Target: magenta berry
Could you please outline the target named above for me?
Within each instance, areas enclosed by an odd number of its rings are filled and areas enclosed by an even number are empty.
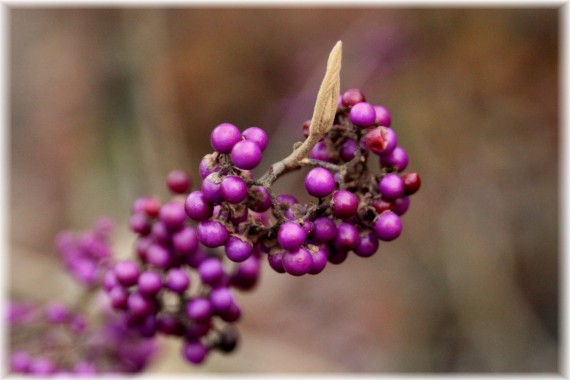
[[[268,143],[268,139],[267,135],[264,130],[256,127],[250,127],[243,131],[242,136],[246,139],[255,142],[259,147],[262,152],[264,151]]]
[[[306,233],[304,229],[298,224],[294,222],[286,222],[280,226],[277,237],[279,243],[281,247],[289,251],[293,251],[298,249],[304,242],[306,237]]]
[[[365,101],[365,97],[361,90],[357,89],[350,89],[343,93],[342,96],[342,104],[345,106],[350,107],[354,106],[354,105]]]
[[[390,211],[385,211],[377,217],[374,223],[374,232],[377,238],[383,241],[391,241],[399,237],[402,230],[402,226],[400,218],[394,212]]]
[[[231,260],[235,262],[242,262],[251,256],[252,252],[253,246],[250,242],[242,240],[240,237],[234,236],[230,236],[227,241],[225,247],[226,252],[226,256]]]
[[[299,248],[298,250],[286,252],[283,256],[283,260],[282,261],[284,270],[288,273],[295,276],[300,276],[308,273],[311,268],[313,264],[312,257],[310,253],[307,249],[303,248]]]
[[[211,204],[205,199],[201,191],[194,191],[188,195],[185,202],[184,207],[186,214],[192,219],[196,221],[202,221],[206,220],[212,216],[213,209]]]
[[[216,221],[205,221],[199,223],[197,232],[198,238],[201,243],[207,247],[214,248],[222,245],[227,241],[228,233],[226,227],[220,223]]]
[[[240,169],[244,169],[248,170],[253,169],[258,166],[262,158],[262,153],[260,148],[258,144],[252,141],[248,140],[242,140],[235,145],[231,151],[231,157],[232,161],[236,167]]]
[[[343,218],[347,218],[351,217],[355,215],[358,209],[358,199],[355,195],[348,191],[344,190],[340,190],[333,193],[332,206],[333,213],[336,217]]]
[[[365,257],[369,257],[375,254],[378,249],[379,245],[378,239],[372,233],[368,233],[367,235],[361,236],[359,242],[358,246],[353,250],[358,256]]]
[[[182,194],[188,191],[190,187],[190,179],[188,175],[185,171],[179,170],[173,170],[168,174],[167,179],[167,186],[173,193]]]
[[[334,176],[327,169],[321,168],[313,168],[307,175],[305,179],[305,186],[310,195],[321,198],[330,195],[334,191],[335,187],[335,183]]]
[[[355,125],[361,128],[367,128],[372,126],[375,122],[376,116],[374,107],[370,104],[365,102],[361,102],[354,105],[350,111],[349,117],[351,122]]]
[[[213,148],[217,151],[221,153],[230,153],[232,149],[241,139],[241,134],[238,128],[230,123],[224,123],[219,125],[212,131],[210,140]]]
[[[387,154],[382,154],[380,157],[380,165],[383,167],[390,167],[394,168],[397,172],[401,172],[407,168],[408,162],[408,156],[406,151],[402,147],[397,146],[391,153]]]
[[[389,127],[390,127],[391,123],[391,116],[389,112],[385,107],[381,106],[374,106],[375,113],[376,115],[375,119],[375,123],[380,126]]]
[[[247,196],[247,186],[244,180],[239,177],[233,176],[227,176],[221,183],[221,192],[222,198],[226,201],[230,203],[235,204],[242,202]]]
[[[221,181],[217,173],[212,173],[207,176],[203,181],[201,186],[201,190],[204,200],[211,203],[216,204],[222,202],[223,198],[221,188]]]
[[[403,195],[404,191],[404,184],[401,178],[396,174],[386,174],[380,181],[378,187],[379,192],[384,199],[392,200],[397,198]]]

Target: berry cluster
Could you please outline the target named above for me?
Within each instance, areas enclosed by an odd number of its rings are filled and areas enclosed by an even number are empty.
[[[27,302],[11,302],[8,308],[7,321],[10,328],[10,353],[9,363],[12,372],[41,376],[54,374],[63,375],[90,375],[98,373],[132,373],[142,371],[155,354],[157,346],[155,340],[142,337],[128,329],[123,318],[111,309],[106,297],[98,300],[96,309],[98,313],[94,316],[85,312],[91,305],[92,296],[101,295],[100,289],[107,272],[113,265],[113,252],[109,238],[114,225],[108,218],[101,218],[92,230],[76,233],[65,231],[59,234],[56,239],[56,245],[66,268],[79,283],[84,286],[85,292],[74,307],[69,307],[61,301],[52,301],[43,306]]]
[[[135,201],[130,221],[130,229],[138,235],[135,244],[136,260],[126,260],[118,263],[105,276],[104,287],[114,308],[122,312],[129,327],[143,336],[150,337],[159,334],[182,337],[184,341],[182,355],[187,361],[197,364],[203,362],[211,350],[215,349],[225,353],[233,351],[238,342],[237,330],[231,325],[240,318],[241,312],[231,287],[247,291],[254,287],[258,279],[260,266],[258,255],[248,251],[247,257],[242,257],[239,264],[224,262],[223,255],[209,249],[220,245],[219,240],[228,241],[227,245],[237,252],[241,249],[239,241],[228,240],[227,229],[217,222],[201,223],[195,229],[186,213],[184,199],[178,194],[185,193],[190,187],[190,180],[184,172],[174,171],[167,177],[167,185],[174,194],[171,200],[164,204],[154,197],[143,197]],[[201,202],[191,202],[191,206],[198,210]],[[192,192],[188,198],[192,200]]]
[[[8,315],[12,344],[17,344],[8,358],[11,372],[38,376],[53,375],[93,375],[97,373],[122,372],[134,373],[144,369],[156,349],[156,342],[136,336],[124,329],[124,323],[113,314],[106,313],[99,327],[89,326],[88,319],[84,313],[71,311],[64,303],[53,301],[42,307],[31,303],[13,303],[9,306]]]
[[[105,273],[112,265],[112,253],[109,240],[113,227],[113,222],[107,218],[101,218],[96,222],[95,227],[91,230],[77,234],[70,231],[61,232],[56,238],[56,245],[66,270],[80,283],[89,287],[95,287],[101,284]]]
[[[417,173],[402,174],[408,164],[407,152],[397,143],[397,134],[391,127],[391,115],[385,107],[368,104],[361,90],[351,89],[340,96],[333,126],[296,165],[295,169],[306,166],[313,167],[305,176],[305,188],[317,201],[303,204],[290,194],[274,195],[271,191],[271,172],[257,181],[252,179],[250,170],[258,165],[268,140],[265,132],[255,126],[242,132],[235,126],[227,123],[216,126],[211,135],[211,144],[215,152],[205,156],[200,165],[201,189],[189,194],[185,202],[185,211],[190,218],[198,223],[197,238],[205,247],[224,247],[227,258],[235,262],[246,260],[255,252],[268,254],[269,265],[276,271],[296,276],[320,273],[328,263],[339,264],[345,260],[350,251],[361,257],[371,257],[378,249],[380,241],[393,241],[403,232],[400,218],[409,208],[411,195],[419,189],[421,179]],[[381,170],[377,173],[369,172],[368,161],[370,152],[378,156]],[[304,137],[310,136],[310,120],[303,124]]]

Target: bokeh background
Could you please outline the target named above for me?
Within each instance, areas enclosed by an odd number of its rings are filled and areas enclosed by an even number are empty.
[[[197,167],[202,156],[210,152],[209,131],[220,122],[231,122],[243,129],[255,125],[267,130],[271,140],[258,174],[290,150],[294,142],[302,139],[301,124],[310,117],[328,53],[338,39],[344,42],[341,88],[360,87],[371,102],[384,105],[392,112],[393,126],[411,157],[409,170],[421,173],[423,184],[405,218],[402,238],[382,245],[378,254],[366,260],[352,255],[342,266],[329,266],[321,275],[298,278],[276,274],[265,265],[258,291],[240,296],[245,314],[240,326],[243,340],[239,352],[226,358],[214,353],[202,368],[189,367],[179,355],[179,343],[165,340],[162,353],[148,370],[161,373],[220,372],[557,372],[559,367],[559,148],[560,144],[559,91],[559,9],[380,8],[223,8],[75,9],[11,8],[9,12],[10,66],[9,289],[11,298],[43,301],[56,297],[71,301],[79,294],[59,264],[52,238],[64,228],[85,229],[101,214],[117,219],[119,226],[115,239],[119,256],[128,257],[133,239],[126,226],[132,200],[147,193],[167,197],[163,178],[173,168],[183,168],[198,178]],[[277,183],[277,190],[304,196],[300,171]]]

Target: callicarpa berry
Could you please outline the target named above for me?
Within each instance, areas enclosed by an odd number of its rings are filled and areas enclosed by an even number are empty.
[[[381,193],[383,198],[390,200],[395,199],[403,195],[404,191],[404,184],[401,178],[396,174],[386,174],[380,181],[378,187],[379,192]]]
[[[241,134],[238,128],[230,123],[224,123],[219,125],[212,131],[211,136],[211,144],[213,148],[217,151],[221,153],[230,153],[232,149],[241,139]]]
[[[187,173],[181,170],[173,170],[168,174],[167,179],[167,187],[174,193],[182,194],[188,191],[190,187],[190,179]]]
[[[226,256],[231,260],[235,262],[242,262],[251,256],[252,252],[253,246],[250,242],[242,240],[239,236],[230,236],[227,241],[225,247],[226,252]]]
[[[375,123],[380,126],[389,127],[390,127],[391,123],[391,116],[389,112],[385,107],[381,106],[374,106],[375,114],[376,114]]]
[[[235,204],[242,202],[247,196],[247,186],[244,180],[239,177],[235,176],[227,176],[221,183],[221,194],[224,200],[230,203]]]
[[[305,230],[298,224],[294,222],[287,222],[282,224],[278,232],[277,238],[279,243],[281,247],[289,251],[293,251],[296,250],[305,242],[306,234]]]
[[[321,141],[320,141],[313,147],[309,155],[310,159],[321,160],[319,161],[334,163],[335,161],[329,154],[327,147],[325,142]]]
[[[183,349],[183,357],[191,363],[195,364],[199,364],[203,362],[206,358],[208,349],[201,341],[197,340],[192,340],[185,343]]]
[[[202,191],[195,191],[190,193],[186,199],[184,207],[187,215],[192,219],[196,221],[202,221],[206,220],[211,217],[213,209],[211,205],[204,197]]]
[[[370,104],[365,102],[361,102],[354,105],[350,111],[349,116],[351,122],[355,125],[363,129],[371,127],[375,122],[376,116],[374,107]]]
[[[358,199],[355,195],[348,191],[344,190],[340,190],[333,193],[332,206],[333,215],[339,218],[348,218],[355,215],[357,211],[358,207]]]
[[[397,172],[401,172],[407,168],[408,162],[408,156],[405,150],[398,146],[389,154],[382,154],[380,157],[380,163],[381,167],[390,167],[394,168]]]
[[[231,151],[231,157],[232,161],[237,168],[246,170],[253,169],[258,166],[262,158],[262,153],[260,148],[258,144],[252,141],[248,140],[243,140],[234,145]]]
[[[155,272],[147,271],[148,272],[143,272],[140,276],[138,280],[138,288],[139,292],[145,296],[153,296],[157,294],[161,290],[162,286],[162,280],[159,274]]]
[[[220,223],[216,221],[205,221],[199,223],[197,232],[198,238],[201,243],[207,247],[214,248],[222,245],[226,242],[228,235],[227,229]]]
[[[162,207],[159,214],[159,218],[164,224],[168,229],[174,230],[178,229],[182,227],[185,221],[187,216],[185,212],[184,207],[181,203],[171,201]]]
[[[374,223],[374,233],[380,240],[385,241],[391,241],[395,239],[400,236],[402,230],[402,226],[400,218],[393,212],[389,211],[385,211],[377,217]]]
[[[404,196],[394,200],[391,208],[393,212],[400,216],[406,213],[410,206],[410,200],[409,196]]]
[[[264,130],[256,127],[251,127],[243,131],[242,135],[246,140],[250,140],[256,143],[259,147],[262,152],[266,149],[268,143],[268,139],[267,135]]]
[[[355,156],[358,150],[358,145],[355,140],[349,139],[347,139],[342,145],[340,152],[340,156],[344,161],[348,161],[352,160]]]
[[[190,281],[188,275],[182,269],[174,268],[168,271],[166,279],[166,287],[170,290],[176,293],[183,293],[187,290],[190,285]]]
[[[358,256],[363,257],[369,257],[375,254],[378,249],[379,245],[378,239],[371,233],[361,236],[359,242],[358,246],[353,250]]]
[[[202,183],[201,190],[203,197],[206,201],[213,203],[219,203],[223,201],[223,198],[221,188],[221,181],[217,173],[211,173],[204,179]]]
[[[421,185],[421,181],[420,176],[416,173],[407,173],[401,176],[404,183],[404,194],[407,195],[411,195],[417,192]]]
[[[335,183],[334,176],[327,169],[321,168],[313,168],[307,175],[305,179],[305,186],[310,195],[321,198],[330,195],[334,191],[335,187]]]
[[[316,241],[321,243],[325,243],[331,241],[336,237],[337,229],[336,225],[333,220],[327,217],[320,217],[314,220],[314,225],[313,236]]]
[[[308,273],[311,268],[313,264],[312,257],[310,253],[306,248],[300,248],[294,251],[290,251],[286,252],[283,256],[283,267],[286,272],[294,276],[300,276]]]
[[[365,101],[365,97],[361,90],[357,89],[348,89],[342,96],[342,104],[345,106],[350,107],[354,106],[354,105]]]
[[[318,274],[323,271],[326,266],[328,260],[328,256],[330,252],[329,248],[325,245],[321,245],[316,251],[312,253],[312,257],[311,266],[307,273],[314,275]]]

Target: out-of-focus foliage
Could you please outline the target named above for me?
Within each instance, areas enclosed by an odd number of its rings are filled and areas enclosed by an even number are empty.
[[[371,102],[384,105],[392,112],[393,126],[411,158],[409,170],[422,173],[422,188],[404,219],[404,233],[397,242],[381,244],[380,253],[368,260],[352,256],[340,267],[331,266],[316,277],[293,278],[265,270],[258,292],[243,296],[242,347],[233,357],[212,356],[204,368],[189,368],[176,352],[178,345],[169,345],[151,370],[157,372],[205,371],[400,372],[557,371],[559,342],[558,231],[559,109],[559,9],[394,9],[390,8],[294,9],[20,9],[10,8],[10,34],[10,288],[12,297],[45,300],[58,293],[73,299],[74,291],[59,265],[52,239],[61,228],[83,229],[101,214],[111,215],[122,223],[116,242],[123,257],[129,255],[133,238],[126,229],[131,202],[138,196],[150,193],[165,196],[163,181],[172,168],[188,169],[196,179],[199,160],[209,151],[209,133],[220,122],[231,122],[243,129],[256,124],[269,132],[270,142],[260,170],[289,152],[294,142],[302,138],[301,125],[310,116],[328,52],[339,38],[345,43],[340,88],[360,87]],[[301,172],[277,182],[277,189],[304,197]]]

